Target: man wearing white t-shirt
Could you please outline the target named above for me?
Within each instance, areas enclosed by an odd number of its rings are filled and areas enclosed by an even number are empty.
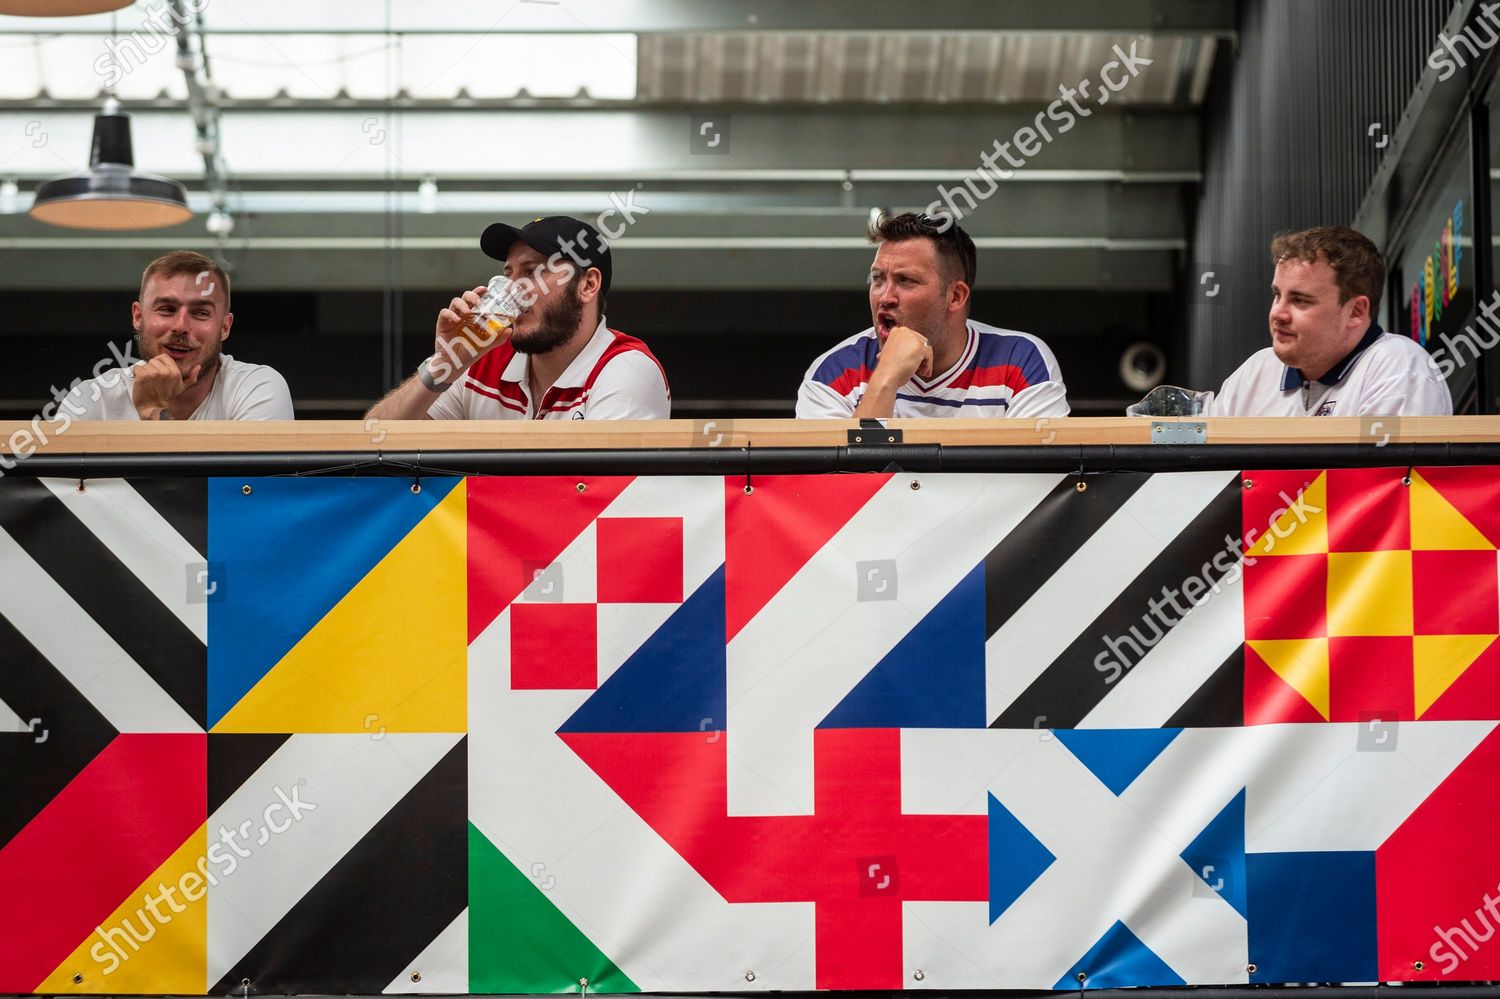
[[[538,218],[519,228],[500,223],[489,225],[481,236],[481,250],[504,263],[504,274],[516,283],[523,307],[510,329],[498,335],[477,332],[472,317],[486,290],[482,285],[455,298],[437,316],[435,352],[404,382],[369,410],[366,416],[379,419],[530,419],[541,420],[666,419],[670,414],[670,393],[663,368],[641,340],[607,327],[603,311],[613,268],[608,246],[594,227],[571,217]]]
[[[1452,399],[1447,385],[1429,354],[1412,339],[1383,331],[1375,319],[1387,277],[1384,261],[1374,243],[1357,231],[1343,227],[1325,227],[1277,236],[1271,247],[1276,268],[1269,321],[1272,344],[1253,355],[1228,378],[1204,411],[1207,416],[1353,416],[1452,415]]]
[[[289,389],[283,377],[270,367],[238,361],[221,351],[233,323],[228,275],[213,260],[191,251],[174,251],[152,262],[143,273],[139,300],[132,304],[132,320],[142,360],[130,366],[120,366],[75,386],[59,402],[59,410],[78,420],[292,420],[294,416]]]

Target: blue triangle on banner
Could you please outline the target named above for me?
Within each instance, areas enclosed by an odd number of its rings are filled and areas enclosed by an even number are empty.
[[[989,895],[989,922],[994,923],[1049,867],[1057,858],[991,793],[988,797]]]
[[[558,733],[723,731],[726,723],[725,571],[722,564],[558,729]]]
[[[1117,920],[1077,963],[1052,987],[1056,990],[1078,990],[1080,986],[1079,974],[1086,975],[1081,987],[1089,989],[1180,986],[1187,984],[1180,976],[1121,922]]]
[[[885,656],[823,720],[819,728],[985,728],[985,616],[984,565],[977,565]]]
[[[1200,833],[1180,856],[1209,889],[1215,891],[1239,913],[1248,919],[1248,909],[1246,875],[1245,806],[1246,795],[1243,788]]]
[[[255,478],[252,491],[241,478],[211,478],[208,487],[208,561],[222,565],[224,591],[208,601],[208,723],[211,728],[455,488],[463,488],[461,478],[428,478],[420,494],[413,494],[406,479],[378,476],[363,478]]]
[[[1118,796],[1157,758],[1178,735],[1181,728],[1128,730],[1080,729],[1055,730],[1055,735],[1096,777]]]

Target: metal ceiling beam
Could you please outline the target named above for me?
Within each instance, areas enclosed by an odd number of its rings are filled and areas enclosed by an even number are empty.
[[[617,33],[662,34],[747,31],[846,31],[930,33],[1013,31],[1020,32],[1203,34],[1232,37],[1235,29],[1234,0],[952,0],[934,4],[913,4],[905,0],[742,0],[710,3],[699,0],[453,0],[441,4],[397,5],[388,20],[381,4],[311,4],[298,0],[261,0],[224,11],[210,3],[204,13],[209,31],[266,35],[314,32],[352,34],[482,32],[531,33]],[[0,16],[0,32],[90,33],[108,29],[108,17],[34,19]],[[122,13],[119,26],[128,33],[134,19]]]
[[[1039,108],[998,105],[983,109],[932,107],[915,114],[903,108],[743,107],[662,110],[494,110],[481,117],[465,112],[328,111],[291,115],[275,110],[225,112],[221,130],[222,149],[233,179],[309,176],[383,180],[392,176],[492,179],[549,178],[564,181],[606,176],[621,185],[676,172],[735,175],[747,171],[973,171],[998,140],[1025,166],[1009,167],[1017,176],[1033,170],[1197,172],[1199,165],[1199,124],[1195,112],[1094,107],[1065,132]],[[54,176],[69,165],[62,152],[88,148],[92,113],[0,111],[0,159],[5,173],[23,178]],[[202,174],[202,160],[183,134],[181,112],[127,110],[132,112],[137,162],[141,169],[189,180]],[[50,145],[36,146],[32,133],[51,135]],[[1054,141],[1039,142],[1037,120]],[[711,147],[704,140],[705,130],[719,140]]]

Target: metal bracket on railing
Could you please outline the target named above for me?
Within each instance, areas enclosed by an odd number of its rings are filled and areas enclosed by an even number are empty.
[[[898,444],[903,443],[903,431],[888,429],[882,420],[874,419],[861,419],[859,429],[848,431],[847,444],[851,446],[866,446]]]
[[[1206,444],[1206,422],[1186,421],[1153,421],[1150,443],[1154,445],[1161,444],[1179,445],[1184,444]]]

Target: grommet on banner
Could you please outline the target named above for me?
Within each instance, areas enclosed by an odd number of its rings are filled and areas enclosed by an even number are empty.
[[[72,980],[74,984],[81,984],[84,980],[84,976],[80,973],[76,973],[72,976]]]
[[[413,983],[418,983],[422,980],[422,976],[420,971],[413,971],[410,978]]]
[[[413,468],[413,481],[410,490],[414,495],[421,495],[420,473],[421,453],[419,448],[416,457],[416,461]]]
[[[917,491],[921,489],[921,483],[917,480],[913,479],[910,483],[910,490]]]
[[[745,473],[745,481],[743,491],[745,495],[749,495],[753,494],[753,486],[751,480],[751,473],[749,459],[752,443],[747,437],[745,451],[747,461],[747,465]]]
[[[1085,972],[1079,971],[1076,976],[1077,981],[1081,984],[1086,982],[1087,976]]]
[[[581,482],[576,484],[576,491],[581,494],[585,492],[587,487],[585,483]]]
[[[1248,964],[1246,969],[1248,974],[1255,974],[1257,971],[1257,965],[1253,963]]]
[[[247,495],[251,495],[252,492],[252,488],[250,484],[243,484],[242,487],[242,494]],[[248,978],[245,982],[248,983]]]
[[[925,972],[921,969],[916,969],[913,974],[913,979],[917,981],[921,981],[925,979]]]
[[[1408,487],[1412,485],[1414,473],[1414,466],[1409,466],[1406,475],[1403,477],[1402,482],[1403,486]]]
[[[587,978],[580,978],[578,982],[580,990],[580,994],[586,994],[589,982]]]
[[[1420,972],[1424,970],[1425,965],[1422,960],[1415,961],[1413,966],[1416,971]]]
[[[1244,489],[1248,490],[1254,487],[1253,480],[1247,478],[1244,479],[1242,484]]]
[[[744,977],[746,982],[754,982],[756,978],[755,972],[753,970],[745,971]]]

